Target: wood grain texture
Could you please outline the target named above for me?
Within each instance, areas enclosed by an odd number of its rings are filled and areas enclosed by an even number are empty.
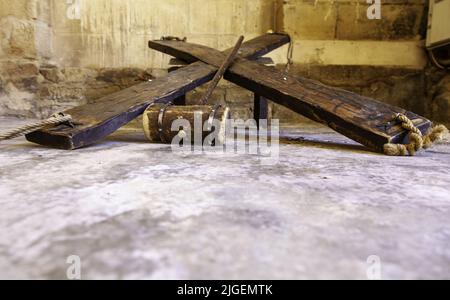
[[[236,59],[234,63],[226,73],[224,78],[288,108],[313,120],[327,125],[338,132],[366,146],[375,151],[381,152],[385,143],[404,143],[408,133],[400,127],[399,123],[391,123],[396,113],[402,113],[408,116],[422,132],[427,131],[432,124],[429,120],[416,114],[388,104],[344,90],[328,86],[306,78],[289,76],[274,68],[261,65],[241,57]],[[160,50],[175,57],[192,62],[199,60],[214,66],[219,66],[225,55],[214,49],[189,43],[169,42],[154,42],[154,49]]]
[[[159,78],[152,81],[143,83],[104,97],[95,102],[70,109],[64,112],[71,115],[73,119],[74,129],[64,124],[47,130],[37,131],[26,136],[28,141],[56,148],[70,150],[87,146],[101,140],[143,113],[148,106],[153,103],[166,103],[181,96],[212,79],[219,68],[202,62],[197,62],[169,74],[165,77]],[[253,59],[265,54],[290,41],[286,35],[265,35],[242,44],[240,53],[242,57]],[[227,50],[223,53],[224,57],[231,50]]]
[[[251,60],[256,60],[268,53],[290,42],[290,37],[285,34],[265,34],[243,43],[238,52],[238,56]],[[184,49],[189,49],[192,51],[178,51],[166,45],[171,45],[175,47],[182,42],[176,41],[149,41],[148,46],[155,50],[171,55],[184,62],[191,63],[201,60],[195,53],[199,51],[206,55],[211,49],[211,48],[201,45],[188,43],[184,43]],[[226,56],[233,50],[229,49],[224,51],[220,57],[223,61]],[[221,52],[216,50],[214,51]]]
[[[70,114],[73,118],[74,128],[64,125],[62,125],[46,130],[39,131],[26,135],[27,140],[40,144],[62,149],[75,149],[89,145],[98,141],[109,135],[143,113],[148,105],[157,102],[166,103],[179,97],[187,92],[212,79],[217,69],[199,62],[169,74],[168,76],[156,79],[151,82],[142,83],[107,96],[100,99],[97,102],[76,107],[65,111],[66,114]]]

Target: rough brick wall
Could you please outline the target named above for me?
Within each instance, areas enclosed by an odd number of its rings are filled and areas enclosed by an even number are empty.
[[[251,38],[274,28],[276,0],[132,0],[38,0],[34,1],[26,0],[0,0],[1,9],[0,14],[1,29],[0,114],[43,117],[75,105],[93,101],[104,95],[132,85],[139,81],[166,74],[169,57],[147,48],[147,41],[164,35],[187,36],[189,41],[224,49],[232,46],[241,34]],[[236,112],[249,112],[251,103],[249,93],[224,83],[213,96],[220,101],[220,97],[234,105]],[[194,92],[191,98],[195,99]]]
[[[32,1],[0,1],[0,112],[12,114],[28,114],[27,112],[32,110],[38,105],[35,99],[35,95],[38,90],[39,80],[39,65],[40,49],[35,43],[35,38],[38,27],[36,26],[38,22],[43,22],[37,17],[38,13],[38,5]]]

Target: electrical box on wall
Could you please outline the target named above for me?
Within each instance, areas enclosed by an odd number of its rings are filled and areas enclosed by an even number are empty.
[[[450,0],[430,0],[429,17],[427,39],[427,48],[432,49],[438,47],[444,46],[450,44]]]

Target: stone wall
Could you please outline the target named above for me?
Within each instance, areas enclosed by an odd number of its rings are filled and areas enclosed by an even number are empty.
[[[427,7],[427,0],[382,0],[380,20],[371,20],[366,16],[369,5],[365,0],[287,0],[279,2],[279,27],[294,37],[294,60],[296,64],[292,71],[294,75],[306,76],[334,86],[340,87],[430,116],[430,102],[427,98],[426,87],[425,68],[428,62],[423,41],[426,27]],[[295,118],[293,114],[281,108],[275,108],[275,112],[280,111],[279,118]]]
[[[366,16],[368,5],[365,0],[112,0],[0,0],[0,114],[30,117],[44,117],[54,112],[95,100],[102,96],[132,85],[140,81],[164,75],[168,66],[169,57],[147,48],[147,41],[165,35],[186,36],[189,41],[221,49],[230,48],[241,33],[248,39],[272,29],[288,32],[294,39],[294,65],[291,74],[305,76],[385,101],[446,122],[448,111],[442,111],[449,103],[444,77],[446,72],[437,72],[427,67],[428,61],[423,47],[427,10],[427,0],[382,0],[382,20],[369,20]],[[252,94],[234,85],[223,82],[213,95],[213,101],[232,106],[235,116],[245,118],[252,116]],[[272,114],[287,123],[303,120],[296,115],[276,105],[271,105]],[[286,61],[287,46],[271,54],[281,69]],[[196,103],[200,89],[188,96],[190,103]]]
[[[187,37],[189,41],[223,49],[233,46],[239,35],[244,34],[248,39],[274,29],[276,0],[216,0],[212,1],[186,0],[34,0],[0,0],[1,43],[0,62],[0,114],[30,117],[44,117],[56,111],[95,100],[102,96],[154,77],[165,75],[170,57],[147,48],[147,41],[166,35]],[[224,83],[215,94],[215,99],[227,98],[239,112],[250,111],[251,98],[233,100],[249,93]]]
[[[35,38],[39,29],[45,25],[46,20],[39,17],[39,13],[40,7],[37,2],[31,1],[0,1],[0,113],[7,114],[33,115],[32,111],[42,104],[36,101],[36,94],[39,89],[40,78],[39,73],[39,58],[45,55],[45,50],[35,43]]]

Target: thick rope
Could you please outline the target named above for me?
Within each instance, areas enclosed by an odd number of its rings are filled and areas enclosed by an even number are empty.
[[[424,137],[421,132],[413,123],[409,118],[402,114],[398,114],[396,117],[396,120],[401,122],[402,128],[410,132],[409,133],[410,144],[391,144],[391,143],[384,145],[384,154],[391,156],[413,156],[419,151],[423,149],[427,149],[431,147],[434,143],[440,142],[449,131],[444,125],[439,125],[429,130],[427,134]]]
[[[53,115],[49,118],[38,122],[24,125],[6,132],[0,133],[0,141],[12,139],[31,133],[35,131],[49,127],[52,127],[59,124],[69,122],[72,120],[72,116],[62,113],[58,113]]]

